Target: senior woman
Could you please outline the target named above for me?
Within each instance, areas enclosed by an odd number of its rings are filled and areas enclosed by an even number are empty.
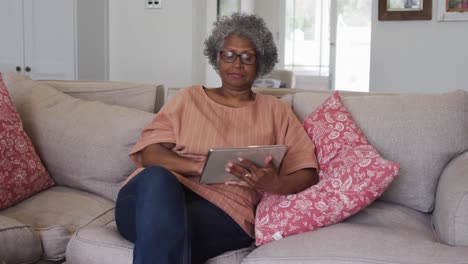
[[[271,34],[261,17],[236,13],[217,21],[210,37],[206,40],[204,53],[222,79],[222,87],[209,89],[199,85],[182,90],[167,103],[144,130],[130,154],[132,158],[140,168],[131,175],[120,191],[116,206],[116,224],[122,236],[135,243],[134,252],[134,263],[203,263],[208,259],[224,252],[250,246],[254,240],[254,229],[255,209],[262,192],[287,194],[299,192],[318,182],[316,170],[317,164],[313,144],[288,105],[271,96],[256,94],[251,89],[255,79],[269,73],[277,62],[277,51]],[[241,158],[244,167],[231,163],[226,163],[226,170],[243,181],[222,184],[206,185],[198,183],[208,148],[287,144],[288,150],[280,167],[276,168],[270,164],[271,157],[265,158],[265,167],[257,167],[247,160]]]

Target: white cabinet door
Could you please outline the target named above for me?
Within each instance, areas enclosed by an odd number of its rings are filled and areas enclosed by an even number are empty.
[[[0,72],[4,73],[14,71],[16,71],[17,66],[21,72],[24,68],[23,45],[23,2],[16,0],[0,0],[0,32],[1,36],[0,47]]]
[[[75,0],[0,0],[0,34],[2,34],[0,44],[0,72],[20,71],[34,79],[58,79],[71,80],[75,79],[76,73],[76,50],[75,45],[76,41],[75,12]]]
[[[56,79],[71,80],[75,79],[75,21],[74,0],[24,0],[24,63],[26,74],[33,79]]]
[[[0,72],[18,71],[35,79],[75,80],[80,78],[89,79],[104,80],[108,78],[107,27],[108,23],[107,0],[0,0]]]

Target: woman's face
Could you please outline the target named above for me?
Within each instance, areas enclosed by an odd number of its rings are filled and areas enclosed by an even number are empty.
[[[225,38],[224,43],[223,50],[218,54],[219,72],[222,81],[223,87],[235,90],[239,90],[250,89],[256,77],[257,70],[256,57],[256,50],[253,44],[248,39],[235,35],[231,35]]]

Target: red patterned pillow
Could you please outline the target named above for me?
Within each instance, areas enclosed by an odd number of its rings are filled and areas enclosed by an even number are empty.
[[[313,230],[339,222],[358,212],[378,198],[395,178],[399,170],[399,164],[384,159],[379,154],[367,141],[365,137],[353,120],[350,114],[342,103],[339,92],[335,92],[304,120],[304,127],[316,146],[316,152],[319,165],[319,183],[297,194],[286,195],[264,194],[257,208],[255,228],[256,244],[261,245],[291,235]]]
[[[0,72],[0,210],[4,209],[42,190],[54,185],[54,181],[49,175],[39,159],[29,138],[23,129],[21,120],[13,105]]]

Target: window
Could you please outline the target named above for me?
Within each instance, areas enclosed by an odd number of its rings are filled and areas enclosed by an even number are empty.
[[[240,10],[241,4],[240,0],[217,0],[217,13],[218,17],[223,16],[228,16],[235,12]]]
[[[330,22],[330,1],[322,0],[317,1],[305,0],[286,0],[285,50],[284,57],[284,65],[285,69],[292,70],[299,75],[329,76],[329,47],[330,32],[329,28]]]
[[[284,47],[283,56],[284,68],[295,72],[297,76],[297,88],[321,88],[342,90],[369,91],[371,12],[372,0],[286,0],[285,6]]]
[[[349,0],[343,1],[339,0],[337,5],[336,42],[335,48],[336,52],[334,66],[335,77],[334,84],[331,88],[336,90],[369,91],[370,65],[371,33],[371,24],[372,0]]]

